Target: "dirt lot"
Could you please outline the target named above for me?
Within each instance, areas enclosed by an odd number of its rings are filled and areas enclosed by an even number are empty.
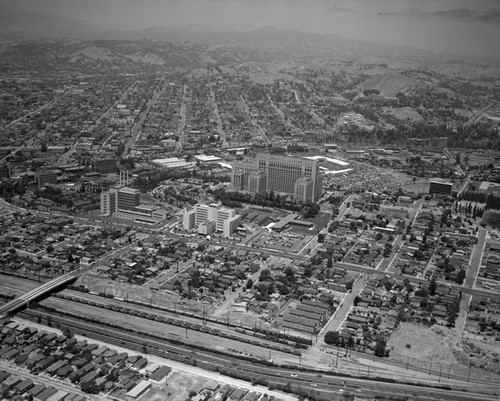
[[[413,178],[410,176],[405,176],[406,178],[405,180],[403,176],[399,178],[404,179],[405,184],[401,186],[403,190],[404,191],[408,193],[428,193],[430,180],[427,178],[423,178],[415,177],[415,182],[413,182]]]
[[[183,401],[187,399],[191,391],[195,391],[198,392],[207,386],[207,384],[216,384],[216,382],[196,376],[181,372],[175,372],[173,375],[168,377],[166,383],[164,383],[154,387],[139,400],[144,401]]]
[[[211,313],[211,307],[203,303],[186,299],[182,299],[178,296],[165,291],[153,291],[148,288],[128,284],[89,275],[87,275],[78,282],[88,287],[91,292],[112,294],[116,298],[142,302],[149,304],[174,308],[201,314],[203,313],[203,308],[210,308],[209,313]]]
[[[467,378],[469,374],[471,378],[496,379],[500,382],[500,377],[498,373],[500,365],[498,344],[484,341],[478,337],[465,335],[463,338],[457,335],[457,332],[453,329],[435,325],[430,327],[412,323],[402,323],[399,330],[391,335],[386,346],[390,349],[390,359],[403,363],[408,362],[410,366],[431,369],[436,374],[442,371],[443,375],[450,373]],[[407,348],[405,344],[410,344],[411,348]]]
[[[425,326],[412,323],[402,323],[399,330],[391,335],[387,345],[391,350],[391,358],[398,360],[409,358],[428,362],[431,358],[442,363],[457,363],[452,351],[444,342],[444,336],[437,333],[435,329]],[[410,344],[411,348],[407,348],[405,344]]]

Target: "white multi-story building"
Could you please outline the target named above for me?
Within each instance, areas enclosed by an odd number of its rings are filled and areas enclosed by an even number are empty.
[[[123,185],[115,185],[106,192],[101,193],[101,198],[100,209],[101,215],[106,217],[113,216],[117,218],[131,220],[140,223],[151,225],[157,224],[162,222],[168,218],[168,212],[156,206],[145,205],[140,203],[140,191]]]
[[[191,229],[195,228],[196,224],[196,211],[197,210],[193,209],[184,214],[183,217],[183,228],[187,230],[191,230]]]
[[[231,237],[235,230],[241,222],[241,216],[236,214],[235,210],[223,207],[213,203],[208,205],[199,204],[195,205],[194,209],[187,212],[183,215],[183,228],[187,230],[196,229],[198,233],[207,235],[216,232],[221,232],[224,237]]]

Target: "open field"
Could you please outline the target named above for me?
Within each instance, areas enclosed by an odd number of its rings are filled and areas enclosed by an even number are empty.
[[[391,357],[417,359],[423,361],[435,360],[447,364],[457,362],[453,354],[452,350],[448,348],[444,341],[444,336],[439,335],[434,328],[412,323],[401,323],[399,330],[392,334],[387,345],[391,350]],[[405,346],[410,343],[411,349]]]
[[[383,110],[391,114],[395,117],[400,120],[404,120],[405,121],[410,120],[414,122],[419,122],[424,120],[424,119],[417,111],[412,108],[408,107],[401,107],[399,108],[385,108],[387,109]]]
[[[463,338],[457,336],[456,330],[440,326],[434,326],[430,327],[413,323],[401,323],[400,329],[392,334],[387,343],[387,347],[390,351],[390,359],[403,363],[408,363],[410,367],[419,367],[431,371],[435,374],[440,372],[444,376],[450,373],[468,378],[488,379],[495,378],[500,381],[500,377],[498,373],[499,362],[498,345],[493,343],[487,343],[476,336],[471,339],[469,335]],[[411,348],[407,348],[405,344],[410,344]]]
[[[368,89],[378,89],[383,96],[395,96],[399,92],[404,92],[411,87],[425,87],[426,85],[420,81],[397,74],[391,73],[379,76],[372,77],[363,82],[358,86],[358,90],[362,91]]]
[[[166,383],[155,386],[141,398],[141,401],[183,401],[189,398],[189,393],[192,391],[198,392],[208,385],[213,386],[217,384],[216,382],[183,372],[175,372],[167,378]]]

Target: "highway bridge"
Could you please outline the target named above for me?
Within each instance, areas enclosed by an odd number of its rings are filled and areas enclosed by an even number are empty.
[[[55,289],[76,279],[79,275],[83,273],[83,270],[77,270],[55,278],[14,299],[6,304],[0,307],[0,318],[4,318],[8,315],[14,312],[30,302],[35,300]]]

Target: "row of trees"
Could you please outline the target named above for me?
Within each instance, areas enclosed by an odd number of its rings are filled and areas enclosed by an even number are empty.
[[[211,192],[215,199],[220,200],[223,205],[229,207],[242,207],[242,203],[254,204],[264,207],[285,209],[291,211],[300,212],[303,218],[314,218],[320,210],[320,205],[316,203],[312,203],[300,204],[289,200],[288,197],[276,194],[272,191],[264,194],[255,194],[255,195],[239,192],[226,192],[224,188],[219,188]]]
[[[346,340],[338,331],[329,331],[325,333],[324,341],[327,345],[333,345],[345,348],[347,350],[352,350],[357,343],[359,346],[360,341],[356,342],[355,338],[352,336],[348,336]],[[389,357],[389,350],[386,348],[387,342],[386,338],[380,334],[375,341],[374,354],[379,357]]]

